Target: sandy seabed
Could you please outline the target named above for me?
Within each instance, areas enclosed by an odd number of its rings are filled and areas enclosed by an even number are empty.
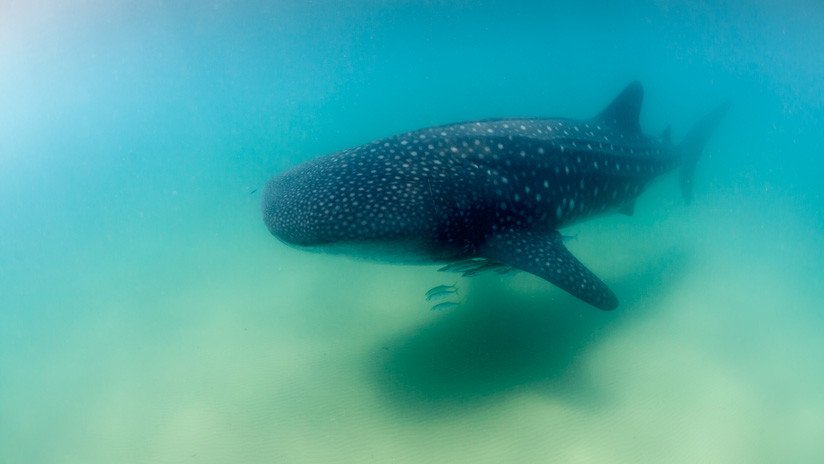
[[[150,261],[141,245],[114,260],[106,249],[88,251],[84,269],[39,304],[59,317],[19,321],[16,333],[28,336],[7,345],[1,388],[4,462],[615,462],[816,462],[824,460],[824,372],[820,276],[821,238],[787,203],[774,199],[761,206],[731,196],[685,209],[673,201],[641,200],[636,217],[613,216],[576,226],[569,247],[611,285],[623,302],[615,312],[599,312],[527,273],[459,278],[428,267],[385,266],[288,249],[266,235],[252,214],[233,232],[176,237],[150,249],[175,250]],[[433,285],[458,282],[464,304],[448,312],[431,312],[422,294]]]

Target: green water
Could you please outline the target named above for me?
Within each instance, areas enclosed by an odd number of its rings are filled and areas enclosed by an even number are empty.
[[[118,2],[0,2],[0,463],[315,463],[322,462],[727,463],[824,462],[824,217],[822,197],[824,126],[824,7],[818,2],[641,2],[631,8],[590,2],[571,5],[533,2]],[[632,217],[616,215],[580,224],[563,232],[577,236],[567,246],[614,290],[622,304],[614,313],[599,312],[528,273],[459,279],[430,267],[388,266],[289,249],[268,234],[260,218],[257,191],[270,176],[305,159],[405,130],[486,116],[592,116],[633,78],[647,87],[641,127],[655,135],[671,123],[676,142],[710,108],[731,97],[735,106],[708,146],[697,172],[695,203],[683,207],[674,178],[665,178],[642,196]],[[450,311],[432,312],[423,295],[431,286],[458,282],[464,304]]]

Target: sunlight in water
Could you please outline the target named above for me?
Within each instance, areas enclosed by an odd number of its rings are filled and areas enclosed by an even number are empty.
[[[824,84],[820,78],[823,8],[815,1],[784,4],[644,2],[628,10],[595,2],[540,6],[493,2],[243,2],[38,2],[0,5],[0,419],[0,463],[238,462],[247,463],[391,462],[729,463],[824,462],[824,362],[822,174]],[[563,228],[564,245],[614,292],[621,304],[612,312],[599,311],[532,274],[484,272],[472,277],[437,271],[438,267],[378,264],[288,247],[270,235],[260,215],[261,190],[271,176],[321,155],[419,128],[487,118],[591,117],[632,80],[642,81],[647,95],[640,115],[643,133],[656,138],[670,123],[675,144],[712,107],[731,98],[734,103],[697,166],[693,204],[684,207],[675,175],[654,183],[640,196],[632,215],[609,215]],[[426,301],[427,290],[452,283],[444,300]],[[435,301],[460,303],[434,312]]]

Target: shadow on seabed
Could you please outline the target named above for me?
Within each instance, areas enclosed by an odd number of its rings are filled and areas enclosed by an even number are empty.
[[[680,251],[671,251],[646,264],[643,269],[633,269],[617,279],[610,279],[609,284],[622,299],[620,307],[612,312],[599,311],[555,288],[554,301],[508,289],[492,276],[479,278],[467,291],[467,300],[462,306],[433,318],[426,323],[384,341],[370,362],[374,380],[388,401],[403,412],[438,415],[478,406],[502,396],[527,389],[584,407],[596,406],[609,399],[609,394],[593,385],[586,370],[586,353],[621,325],[634,323],[650,313],[662,310],[659,303],[685,272],[688,263],[687,254]]]

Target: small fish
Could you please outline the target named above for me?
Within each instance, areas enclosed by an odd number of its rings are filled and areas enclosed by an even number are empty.
[[[456,285],[452,284],[453,285],[440,285],[433,288],[426,292],[426,298],[428,301],[433,299],[446,297],[445,296],[458,293],[458,289]]]
[[[439,300],[447,298],[452,295],[456,293],[448,292],[443,292],[441,293],[437,293],[426,297],[427,302],[428,301]]]
[[[449,301],[440,303],[432,306],[431,309],[434,311],[440,311],[453,309],[461,304],[460,302],[454,302]]]

